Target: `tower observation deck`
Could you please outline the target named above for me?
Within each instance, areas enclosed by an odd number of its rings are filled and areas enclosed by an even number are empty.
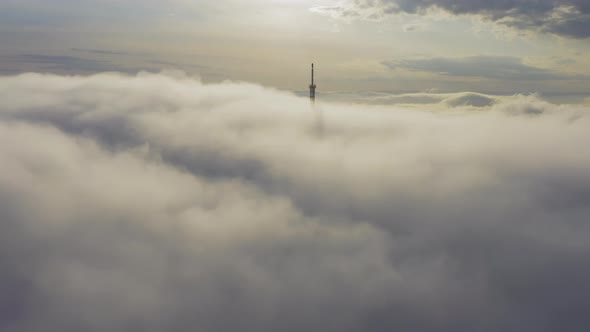
[[[311,83],[309,87],[310,91],[310,99],[313,104],[315,101],[316,86],[314,82],[314,65],[312,62],[311,69]]]

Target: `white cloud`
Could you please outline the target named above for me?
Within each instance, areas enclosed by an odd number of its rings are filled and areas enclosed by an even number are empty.
[[[590,117],[587,106],[556,106],[532,96],[517,96],[480,107],[482,112],[461,113],[452,107],[485,96],[459,95],[444,99],[452,113],[414,112],[400,107],[322,104],[314,112],[306,99],[244,83],[205,85],[185,77],[144,74],[135,77],[107,74],[84,77],[66,77],[30,74],[0,78],[0,286],[0,327],[6,331],[128,331],[236,331],[327,331],[422,331],[491,330],[547,331],[584,329],[589,295],[583,286],[590,275],[590,234],[586,225],[590,215],[590,157],[585,153]],[[323,129],[320,133],[315,112],[322,112]]]

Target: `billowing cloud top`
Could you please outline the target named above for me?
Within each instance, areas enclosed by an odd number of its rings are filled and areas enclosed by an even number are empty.
[[[319,10],[330,12],[335,16],[353,18],[369,18],[376,19],[388,15],[400,13],[427,14],[432,9],[440,9],[455,15],[477,15],[505,26],[523,30],[530,30],[574,38],[590,38],[590,3],[586,0],[539,0],[535,1],[521,0],[389,0],[353,0],[344,5],[327,7]]]
[[[0,331],[344,331],[584,331],[588,325],[590,262],[590,157],[586,151],[590,135],[590,109],[579,106],[557,106],[527,95],[504,99],[472,94],[452,96],[446,100],[451,113],[411,112],[396,106],[380,107],[320,104],[313,110],[306,99],[252,85],[232,83],[208,86],[182,76],[151,75],[127,76],[112,74],[78,77],[29,74],[0,79]],[[467,103],[479,106],[477,113],[454,107]]]

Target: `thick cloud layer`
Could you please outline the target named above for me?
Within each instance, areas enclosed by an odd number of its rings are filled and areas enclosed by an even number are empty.
[[[538,0],[534,1],[522,0],[353,0],[347,5],[318,8],[319,11],[329,12],[334,16],[353,18],[369,18],[376,19],[387,15],[399,13],[425,14],[434,9],[440,9],[455,15],[477,15],[506,26],[522,30],[531,30],[545,33],[549,33],[574,38],[590,38],[590,3],[586,0]]]
[[[319,104],[313,111],[306,99],[248,84],[205,85],[187,78],[161,75],[68,77],[31,74],[0,78],[0,331],[517,331],[586,331],[588,324],[590,261],[590,156],[586,151],[590,135],[590,109],[579,106],[556,106],[531,96],[500,100],[479,107],[486,111],[433,113],[390,107]]]
[[[471,56],[460,58],[448,58],[442,57],[405,59],[394,61],[384,61],[383,64],[392,69],[400,68],[412,71],[436,73],[450,76],[467,77],[480,77],[510,81],[529,81],[574,78],[573,76],[562,75],[549,70],[528,65],[524,63],[522,59],[517,57],[497,56]],[[584,77],[580,75],[579,78]]]

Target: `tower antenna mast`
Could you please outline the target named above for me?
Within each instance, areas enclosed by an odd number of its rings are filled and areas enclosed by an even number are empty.
[[[311,85],[309,86],[310,92],[310,101],[315,104],[315,100],[316,86],[314,82],[314,65],[312,62],[311,69]]]

